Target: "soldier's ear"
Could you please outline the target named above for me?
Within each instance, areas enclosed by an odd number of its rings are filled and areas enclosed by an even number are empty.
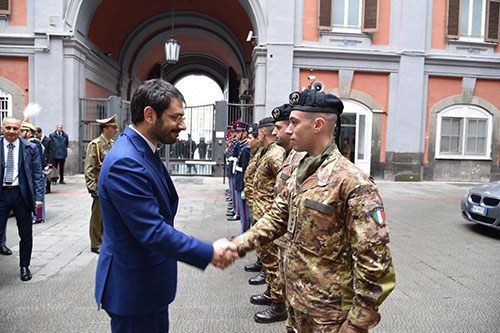
[[[317,132],[323,131],[326,126],[326,122],[324,118],[318,117],[319,118],[315,118],[313,122],[313,129],[314,133],[319,133]]]

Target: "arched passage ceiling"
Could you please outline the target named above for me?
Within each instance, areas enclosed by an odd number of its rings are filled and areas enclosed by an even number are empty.
[[[140,1],[130,0],[102,0],[95,11],[89,26],[87,36],[91,41],[105,52],[111,52],[114,59],[124,68],[139,79],[145,79],[155,66],[164,62],[163,44],[170,37],[171,21],[171,1],[144,0]],[[218,0],[214,1],[196,0],[190,1],[176,1],[175,6],[175,38],[181,42],[181,58],[183,52],[207,54],[217,58],[228,66],[233,68],[238,75],[245,75],[253,47],[251,43],[245,42],[249,30],[254,30],[247,13],[238,1],[232,0]]]

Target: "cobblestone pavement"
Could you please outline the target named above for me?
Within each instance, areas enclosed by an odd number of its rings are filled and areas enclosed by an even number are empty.
[[[471,184],[378,182],[385,203],[392,240],[390,246],[393,254],[397,276],[397,288],[381,307],[382,321],[373,332],[499,332],[500,287],[499,282],[500,233],[466,222],[460,215],[459,200]],[[93,299],[94,279],[97,256],[89,251],[88,227],[91,199],[84,187],[83,176],[66,176],[67,185],[53,186],[53,193],[47,195],[47,223],[34,225],[34,246],[32,264],[33,280],[24,283],[19,280],[19,261],[17,228],[14,219],[8,221],[7,244],[15,253],[11,256],[0,256],[0,332],[109,332],[109,319],[104,311],[98,311]],[[179,263],[179,280],[177,296],[170,309],[171,332],[285,332],[282,322],[269,325],[258,324],[253,321],[254,312],[266,308],[249,304],[248,297],[265,289],[261,286],[250,286],[246,281],[254,275],[243,271],[242,267],[256,258],[252,252],[224,272],[210,266],[204,271]],[[239,231],[239,222],[227,222],[225,216],[224,186],[220,178],[199,178],[177,177],[173,179],[181,198],[175,227],[189,234],[210,242],[221,237],[230,237]]]

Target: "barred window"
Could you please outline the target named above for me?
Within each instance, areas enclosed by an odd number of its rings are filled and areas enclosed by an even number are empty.
[[[492,131],[492,116],[488,112],[473,105],[456,105],[443,110],[438,114],[437,129],[436,158],[443,158],[472,159],[477,158],[481,159],[490,158],[490,151]]]

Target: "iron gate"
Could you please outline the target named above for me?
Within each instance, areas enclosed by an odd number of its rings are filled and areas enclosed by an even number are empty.
[[[214,165],[216,164],[213,160],[213,144],[215,137],[215,104],[202,105],[187,107],[184,108],[185,116],[186,130],[180,133],[178,139],[175,143],[163,148],[160,154],[168,158],[168,166],[169,172],[173,175],[212,175]]]
[[[95,120],[109,117],[116,113],[120,132],[131,122],[130,107],[130,102],[122,100],[120,97],[114,96],[108,98],[81,98],[79,102],[79,115],[80,119],[79,134],[79,154],[80,160],[79,167],[80,173],[83,172],[83,167],[85,159],[86,151],[89,142],[100,135],[100,126]]]

